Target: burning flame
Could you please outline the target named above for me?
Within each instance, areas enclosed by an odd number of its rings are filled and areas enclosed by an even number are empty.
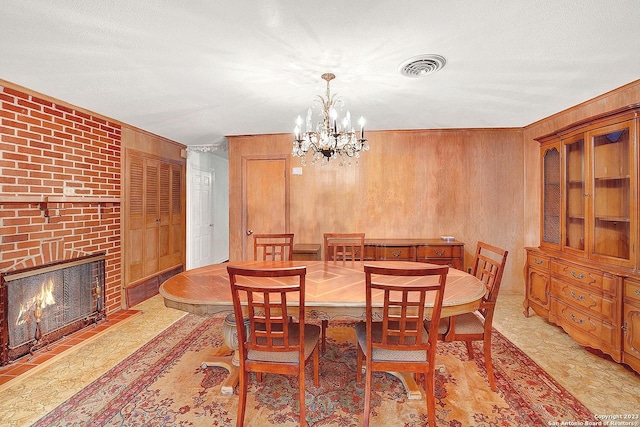
[[[51,278],[46,282],[44,282],[41,286],[40,292],[31,299],[21,304],[16,323],[17,326],[24,324],[29,317],[30,313],[38,314],[38,318],[42,315],[42,311],[45,307],[50,306],[55,304],[55,299],[53,294],[54,284]]]

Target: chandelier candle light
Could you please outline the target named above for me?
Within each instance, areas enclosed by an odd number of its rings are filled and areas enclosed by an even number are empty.
[[[320,77],[327,82],[326,97],[318,96],[312,107],[308,109],[305,124],[305,130],[302,134],[302,118],[298,115],[294,132],[295,138],[293,145],[292,155],[301,158],[301,165],[306,166],[306,153],[311,149],[313,165],[320,159],[323,166],[333,159],[340,159],[340,165],[351,164],[351,159],[355,158],[357,162],[360,156],[360,152],[369,150],[369,145],[364,136],[364,128],[365,120],[361,116],[358,122],[360,126],[359,137],[351,121],[351,115],[348,110],[343,119],[339,121],[336,107],[342,109],[343,101],[330,93],[330,81],[334,79],[335,75],[331,73],[325,73]],[[314,129],[313,124],[312,110],[319,101],[322,106],[321,117]]]

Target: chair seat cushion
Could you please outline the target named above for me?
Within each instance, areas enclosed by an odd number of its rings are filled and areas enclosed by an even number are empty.
[[[484,334],[484,319],[481,314],[476,311],[472,313],[466,313],[459,315],[455,316],[455,334]],[[442,322],[440,326],[442,329]]]
[[[471,313],[466,313],[452,317],[442,318],[440,320],[438,331],[438,335],[443,336],[449,332],[450,326],[450,319],[455,318],[455,334],[482,334],[484,331],[484,319],[478,311]],[[425,319],[425,328],[428,330],[430,326],[430,322]]]
[[[426,350],[397,350],[373,348],[372,355],[372,360],[405,361],[426,361],[427,357]],[[366,355],[367,343],[367,339],[366,322],[358,322],[355,326],[356,335],[359,345]],[[373,322],[372,325],[373,329],[372,334],[374,342],[380,342],[382,335],[382,322]],[[422,332],[422,342],[426,343],[428,339],[428,333],[423,327]]]
[[[282,352],[273,352],[253,350],[249,350],[247,357],[249,360],[284,363],[298,363],[298,351]],[[313,351],[319,340],[320,334],[320,327],[316,325],[305,324],[304,335],[304,356],[305,361]],[[299,339],[299,323],[289,323],[289,341],[296,343]]]

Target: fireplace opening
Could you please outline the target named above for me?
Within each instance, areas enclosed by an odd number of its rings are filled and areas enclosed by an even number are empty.
[[[105,254],[101,253],[20,270],[0,273],[0,311],[2,347],[0,354],[0,366],[5,365],[23,356],[30,354],[65,336],[97,322],[105,318],[104,292],[105,280]]]

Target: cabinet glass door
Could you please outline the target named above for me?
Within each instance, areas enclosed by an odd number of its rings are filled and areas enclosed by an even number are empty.
[[[582,136],[563,141],[564,147],[565,175],[565,196],[564,247],[575,251],[584,252],[585,232],[585,175],[584,166],[585,162],[584,139]]]
[[[560,214],[561,210],[561,198],[560,155],[558,146],[543,148],[542,162],[543,190],[543,204],[542,243],[554,246],[560,246],[561,227],[560,226],[561,218]]]
[[[630,128],[628,124],[619,124],[600,129],[588,135],[590,141],[593,161],[593,247],[591,251],[592,255],[623,260],[630,260],[631,214],[631,159]]]

